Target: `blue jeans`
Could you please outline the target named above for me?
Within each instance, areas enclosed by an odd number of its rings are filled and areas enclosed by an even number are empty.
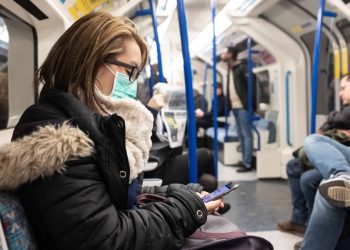
[[[316,169],[314,169],[304,172],[304,170],[300,163],[299,159],[291,159],[287,164],[287,173],[291,192],[293,209],[292,212],[292,222],[302,225],[306,224],[313,207],[314,200],[319,184],[322,179],[322,177]]]
[[[305,139],[304,148],[306,154],[310,162],[321,174],[324,179],[328,179],[332,175],[336,174],[340,172],[346,172],[350,173],[350,148],[328,137],[322,135],[316,134],[312,134]]]
[[[233,109],[233,113],[235,118],[237,129],[237,131],[241,147],[243,158],[243,162],[246,167],[249,168],[251,167],[252,159],[253,144],[252,129],[250,128],[249,121],[248,113],[245,109],[241,108],[239,109]]]
[[[345,219],[347,214],[347,210],[343,208],[338,208],[331,205],[318,193],[317,193],[314,204],[314,208],[301,246],[301,250],[326,250],[335,249],[338,240],[341,234],[344,224]]]

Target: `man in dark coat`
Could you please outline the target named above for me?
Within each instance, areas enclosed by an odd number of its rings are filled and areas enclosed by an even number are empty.
[[[228,68],[227,77],[228,95],[230,100],[230,104],[236,121],[237,131],[238,134],[242,152],[242,157],[243,161],[238,165],[242,166],[236,172],[247,172],[252,170],[252,162],[253,140],[252,131],[249,120],[250,118],[248,112],[248,69],[246,60],[237,61],[238,50],[233,47],[228,47],[225,52],[218,56],[218,61],[224,61],[227,65]],[[256,89],[255,78],[253,75],[253,90],[252,99],[253,99],[252,106],[254,112],[256,109]]]

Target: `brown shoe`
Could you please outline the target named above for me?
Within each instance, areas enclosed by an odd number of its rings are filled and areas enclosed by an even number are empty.
[[[297,224],[292,222],[292,221],[289,220],[287,221],[278,222],[277,227],[282,231],[288,232],[294,234],[301,236],[303,236],[306,230],[306,226],[304,225]]]
[[[295,243],[294,248],[294,250],[300,250],[302,242],[303,241],[298,241],[300,242]]]

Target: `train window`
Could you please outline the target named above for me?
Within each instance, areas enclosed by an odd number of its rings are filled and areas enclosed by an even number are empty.
[[[28,24],[11,13],[6,10],[0,5],[0,130],[3,129],[12,127],[17,124],[20,116],[27,107],[34,103],[33,78],[36,65],[36,35],[34,29]]]
[[[320,49],[319,64],[319,78],[317,100],[317,114],[325,115],[334,110],[335,108],[335,94],[334,77],[334,73],[333,52],[331,47],[331,43],[328,37],[323,33],[321,37]],[[301,36],[302,41],[306,44],[312,59],[313,55],[315,31],[309,33]]]
[[[256,74],[257,82],[257,98],[258,104],[257,106],[258,110],[257,112],[262,116],[264,116],[266,111],[268,110],[268,107],[270,103],[270,94],[269,75],[268,71],[263,71]]]
[[[348,50],[349,52],[350,46],[350,22],[346,19],[342,19],[336,23],[336,25],[342,34],[346,42]]]
[[[5,128],[6,128],[8,119],[8,76],[8,39],[9,41],[8,31],[5,23],[3,19],[3,18],[0,17],[0,129]]]

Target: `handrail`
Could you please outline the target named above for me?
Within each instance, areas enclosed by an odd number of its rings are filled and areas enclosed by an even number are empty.
[[[158,67],[159,77],[159,81],[161,82],[165,82],[164,79],[163,69],[162,64],[162,60],[161,51],[158,33],[158,24],[157,19],[155,13],[155,7],[154,0],[149,0],[150,9],[142,9],[135,12],[135,17],[140,16],[150,15],[152,19],[152,24],[154,32],[154,39],[156,44],[157,50]],[[152,73],[152,68],[151,70],[150,87],[150,96],[154,95],[153,94],[153,90],[151,87],[153,88],[154,82],[154,77]],[[149,59],[149,63],[150,65],[150,61]]]
[[[312,75],[312,92],[311,115],[311,121],[310,132],[311,134],[315,133],[316,129],[316,121],[317,103],[318,83],[319,59],[320,47],[321,37],[323,22],[323,17],[326,16],[331,17],[335,17],[336,13],[328,11],[325,11],[325,4],[326,0],[320,0],[320,6],[318,11],[316,31],[315,35],[314,46],[313,56]]]
[[[150,72],[150,76],[148,80],[149,90],[149,97],[151,98],[153,95],[154,78],[154,76],[151,68]],[[149,57],[148,62],[149,66],[151,67],[150,59]]]
[[[196,147],[197,149],[196,140],[196,122],[194,108],[193,92],[192,83],[192,76],[191,61],[190,57],[188,41],[187,24],[186,20],[185,9],[183,0],[177,0],[177,7],[179,24],[181,40],[183,59],[185,78],[186,94],[187,108],[187,112],[189,120],[188,127],[188,134],[189,168],[189,182],[197,182],[198,178],[197,158],[196,153]]]
[[[204,77],[202,89],[203,96],[201,105],[202,109],[202,110],[206,112],[207,110],[206,99],[205,99],[207,83],[207,79],[209,66],[207,62],[205,65]]]
[[[258,147],[257,149],[259,152],[261,143],[260,140],[260,134],[258,130],[254,127],[253,121],[258,120],[261,118],[259,117],[254,115],[253,112],[253,71],[253,67],[252,54],[254,53],[258,53],[257,51],[253,51],[252,48],[252,41],[251,37],[248,37],[247,41],[248,59],[248,63],[247,61],[248,67],[248,116],[249,122],[248,120],[249,131],[253,130],[256,132],[258,141]]]
[[[158,26],[157,19],[155,13],[155,5],[154,0],[149,0],[151,14],[153,27],[154,31],[154,37],[156,44],[157,50],[158,66],[159,76],[159,80],[160,82],[164,82],[164,77],[162,64],[162,60],[161,51],[158,33]]]
[[[213,87],[214,91],[213,92],[213,108],[212,106],[213,114],[214,135],[214,173],[217,178],[218,175],[218,127],[218,123],[217,119],[218,115],[217,104],[217,78],[216,57],[216,43],[215,26],[216,6],[216,0],[212,0],[211,2],[212,12],[212,17],[213,37]]]
[[[286,86],[285,86],[286,104],[286,122],[287,140],[287,145],[291,147],[292,147],[292,144],[290,138],[290,114],[289,97],[289,77],[292,73],[291,71],[287,71],[285,77],[285,82]]]

